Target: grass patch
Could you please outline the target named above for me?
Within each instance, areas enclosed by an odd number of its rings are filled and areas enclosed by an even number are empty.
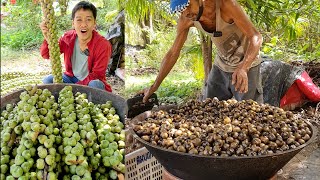
[[[8,47],[1,47],[1,60],[2,62],[7,61],[9,61],[13,59],[17,60],[34,59],[30,57],[41,58],[42,58],[40,54],[40,53],[39,49],[25,50],[14,50]]]
[[[166,78],[162,83],[156,93],[158,95],[159,99],[171,97],[174,97],[178,99],[196,98],[196,97],[200,92],[203,85],[201,81],[195,79],[193,74],[190,72],[172,71]],[[137,92],[152,85],[152,84],[156,78],[156,74],[147,74],[149,75],[137,76],[126,76],[125,90],[126,88],[125,97],[128,98],[134,96]]]

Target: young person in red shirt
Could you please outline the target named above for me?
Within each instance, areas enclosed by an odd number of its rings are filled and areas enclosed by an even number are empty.
[[[95,30],[96,24],[97,9],[92,3],[85,1],[81,1],[72,9],[72,25],[74,29],[66,32],[59,40],[60,52],[64,54],[65,71],[63,74],[63,83],[73,83],[83,85],[85,85],[96,88],[103,89],[110,92],[112,91],[111,86],[106,81],[106,75],[105,75],[108,63],[111,56],[111,44]],[[43,35],[45,39],[40,49],[41,55],[44,59],[49,59],[49,53],[47,37],[48,29],[43,21],[40,25]],[[43,79],[43,83],[48,84],[53,82],[53,76],[49,75]]]

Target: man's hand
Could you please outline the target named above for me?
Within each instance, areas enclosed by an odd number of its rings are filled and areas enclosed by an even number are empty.
[[[40,28],[44,37],[47,42],[48,42],[48,29],[46,24],[43,20],[40,24]]]
[[[146,103],[149,98],[157,89],[156,87],[155,89],[153,85],[148,88],[146,88],[138,93],[139,94],[144,94],[143,102]]]
[[[248,84],[247,69],[241,68],[237,68],[233,74],[232,75],[232,83],[235,87],[235,90],[240,92],[241,93],[246,93],[248,90]]]

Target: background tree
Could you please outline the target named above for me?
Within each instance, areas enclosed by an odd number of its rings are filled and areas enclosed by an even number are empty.
[[[158,29],[158,23],[164,24],[163,23],[168,25],[173,23],[172,17],[167,10],[168,2],[155,0],[156,1],[140,0],[128,0],[122,1],[126,14],[126,20],[127,26],[126,33],[130,40],[130,37],[137,37],[130,34],[137,34],[137,29],[142,41],[142,46],[145,46],[146,44],[150,44],[153,40],[155,36],[155,29],[159,30]],[[129,27],[134,27],[134,32],[133,30]]]
[[[58,0],[61,13],[61,17],[62,16],[66,15],[68,6],[69,0]]]

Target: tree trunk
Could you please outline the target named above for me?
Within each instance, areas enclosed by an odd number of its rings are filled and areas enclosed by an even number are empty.
[[[152,14],[150,14],[149,21],[149,31],[150,43],[153,41],[154,37],[153,21],[153,17]]]
[[[108,5],[108,1],[110,0],[103,0],[103,7],[107,7]]]
[[[139,22],[139,25],[141,29],[142,35],[141,33],[141,37],[143,41],[143,47],[147,46],[146,45],[146,44],[150,44],[151,40],[150,41],[151,33],[153,33],[152,24],[152,20],[150,14],[149,15]]]
[[[208,75],[209,74],[212,67],[212,42],[210,37],[202,33],[200,33],[201,41],[201,45],[203,57],[203,63],[205,74],[205,82],[207,81]]]
[[[61,12],[61,16],[67,15],[66,14],[69,0],[58,0],[59,5]]]

